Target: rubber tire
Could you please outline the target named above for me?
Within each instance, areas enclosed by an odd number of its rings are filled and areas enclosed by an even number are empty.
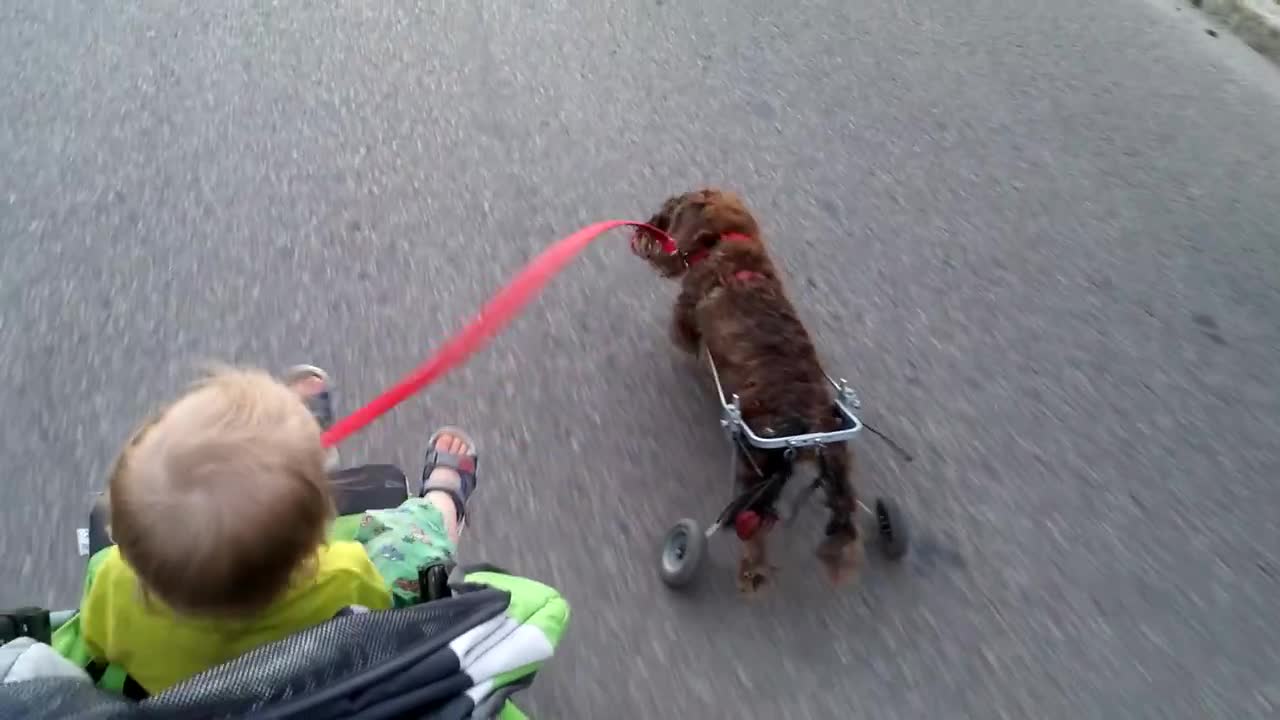
[[[884,556],[891,561],[901,560],[907,553],[910,545],[910,529],[907,520],[895,501],[889,498],[877,498],[874,507],[877,534],[880,542],[880,548]]]
[[[666,586],[676,589],[688,586],[697,576],[706,555],[706,537],[702,529],[696,521],[687,518],[681,520],[667,531],[663,539],[658,564],[659,575]],[[683,539],[684,544],[683,552],[677,552],[674,545]]]

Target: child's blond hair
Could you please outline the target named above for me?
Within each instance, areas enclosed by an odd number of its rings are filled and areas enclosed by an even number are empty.
[[[319,425],[297,394],[264,372],[219,368],[136,431],[116,461],[109,483],[110,533],[125,560],[139,577],[145,594],[182,613],[200,615],[246,615],[263,609],[284,592],[322,546],[333,510]]]

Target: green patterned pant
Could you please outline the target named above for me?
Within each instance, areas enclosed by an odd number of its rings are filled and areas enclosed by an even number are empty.
[[[456,549],[449,537],[443,515],[430,501],[423,498],[409,498],[396,508],[368,511],[360,517],[353,539],[363,544],[371,560],[386,582],[397,607],[413,605],[419,600],[418,570],[439,562],[451,562]]]

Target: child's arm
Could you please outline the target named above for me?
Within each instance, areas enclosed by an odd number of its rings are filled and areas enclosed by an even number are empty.
[[[113,549],[109,547],[101,550],[88,559],[79,611],[68,621],[54,631],[52,645],[62,656],[83,667],[87,666],[91,660],[101,656],[101,649],[92,647],[89,643],[83,627],[83,617],[86,607],[91,605],[91,592],[96,573]]]
[[[118,550],[111,546],[101,550],[91,557],[87,564],[84,589],[79,609],[73,617],[54,631],[52,645],[59,654],[79,667],[87,669],[96,668],[91,674],[99,688],[119,693],[123,692],[127,675],[122,668],[109,662],[103,646],[105,641],[103,634],[110,616],[110,599],[103,590],[101,583],[95,583],[99,571]]]
[[[393,597],[378,569],[363,549],[359,547],[354,554],[359,554],[348,566],[352,574],[350,593],[351,600],[349,604],[362,606],[371,610],[384,610],[393,606]]]
[[[361,606],[370,610],[384,610],[392,607],[392,598],[376,568],[360,544],[352,541],[329,542],[323,551],[324,585],[315,587],[323,598],[320,613],[312,612],[311,623],[322,622],[352,606]],[[327,617],[320,617],[325,612],[333,613]]]

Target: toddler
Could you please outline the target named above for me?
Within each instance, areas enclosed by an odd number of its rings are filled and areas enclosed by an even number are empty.
[[[417,568],[452,554],[463,518],[462,508],[475,483],[476,454],[468,438],[458,430],[443,430],[433,437],[424,472],[423,494],[394,509],[365,513],[355,542],[330,541],[327,536],[335,512],[327,465],[333,460],[321,444],[322,427],[333,420],[324,371],[301,365],[287,386],[262,371],[226,369],[214,373],[144,424],[130,439],[115,463],[108,485],[112,546],[95,573],[80,608],[83,637],[90,656],[122,667],[137,684],[152,694],[257,647],[326,621],[353,604],[377,611],[417,599]]]

